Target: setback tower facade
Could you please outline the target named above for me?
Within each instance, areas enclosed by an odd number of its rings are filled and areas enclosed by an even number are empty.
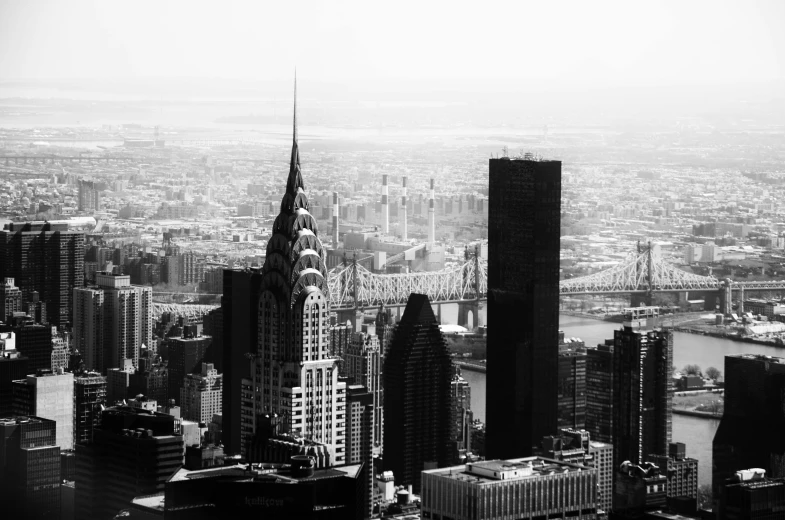
[[[391,345],[384,364],[384,471],[393,471],[397,484],[413,485],[415,492],[419,492],[422,470],[448,466],[454,462],[457,455],[454,448],[455,430],[451,394],[452,364],[447,346],[427,296],[414,293],[409,297],[404,314],[394,333]]]
[[[309,212],[309,204],[301,171],[297,135],[295,100],[293,143],[288,179],[279,214],[273,224],[272,235],[267,245],[258,301],[257,343],[251,354],[252,408],[251,417],[253,434],[257,434],[259,417],[276,414],[280,419],[278,434],[287,434],[324,445],[329,453],[331,465],[345,464],[346,408],[346,383],[338,381],[338,361],[330,355],[330,310],[325,251],[319,238],[316,220]]]
[[[558,301],[561,189],[561,162],[526,159],[490,159],[488,296],[487,429],[487,459],[506,459],[528,456],[543,437],[557,431],[558,359]]]

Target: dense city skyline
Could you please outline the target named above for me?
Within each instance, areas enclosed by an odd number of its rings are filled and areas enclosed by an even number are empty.
[[[437,3],[379,6],[356,2],[285,5],[239,2],[224,6],[177,2],[123,4],[0,1],[0,373],[0,511],[15,518],[77,520],[230,518],[464,520],[730,520],[780,517],[785,509],[785,203],[785,38],[779,28],[785,7],[776,0],[633,4],[619,2],[461,6]]]

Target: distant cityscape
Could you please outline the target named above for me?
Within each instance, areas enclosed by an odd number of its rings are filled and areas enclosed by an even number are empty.
[[[336,147],[299,132],[296,87],[290,151],[279,136],[133,123],[0,129],[0,315],[0,509],[11,518],[92,519],[266,518],[319,519],[764,519],[785,518],[785,355],[785,252],[785,177],[778,162],[752,169],[738,158],[760,165],[783,150],[774,135],[716,134],[704,122],[686,121],[664,133],[540,131],[518,141],[518,150],[479,142],[413,146],[404,142]]]

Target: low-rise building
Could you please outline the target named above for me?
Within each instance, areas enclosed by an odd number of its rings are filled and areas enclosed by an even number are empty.
[[[477,520],[496,518],[519,518],[524,519],[566,517],[576,520],[595,519],[597,511],[597,469],[537,456],[510,460],[491,460],[422,472],[422,519],[470,518]]]

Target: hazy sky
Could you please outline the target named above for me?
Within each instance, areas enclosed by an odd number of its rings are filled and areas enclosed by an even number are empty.
[[[184,77],[266,79],[290,79],[295,65],[299,76],[314,81],[341,82],[364,78],[382,83],[390,80],[421,81],[487,78],[537,82],[565,86],[716,84],[781,80],[785,77],[785,0],[756,1],[602,1],[428,2],[253,1],[64,1],[0,0],[0,80],[31,78],[123,78]]]

